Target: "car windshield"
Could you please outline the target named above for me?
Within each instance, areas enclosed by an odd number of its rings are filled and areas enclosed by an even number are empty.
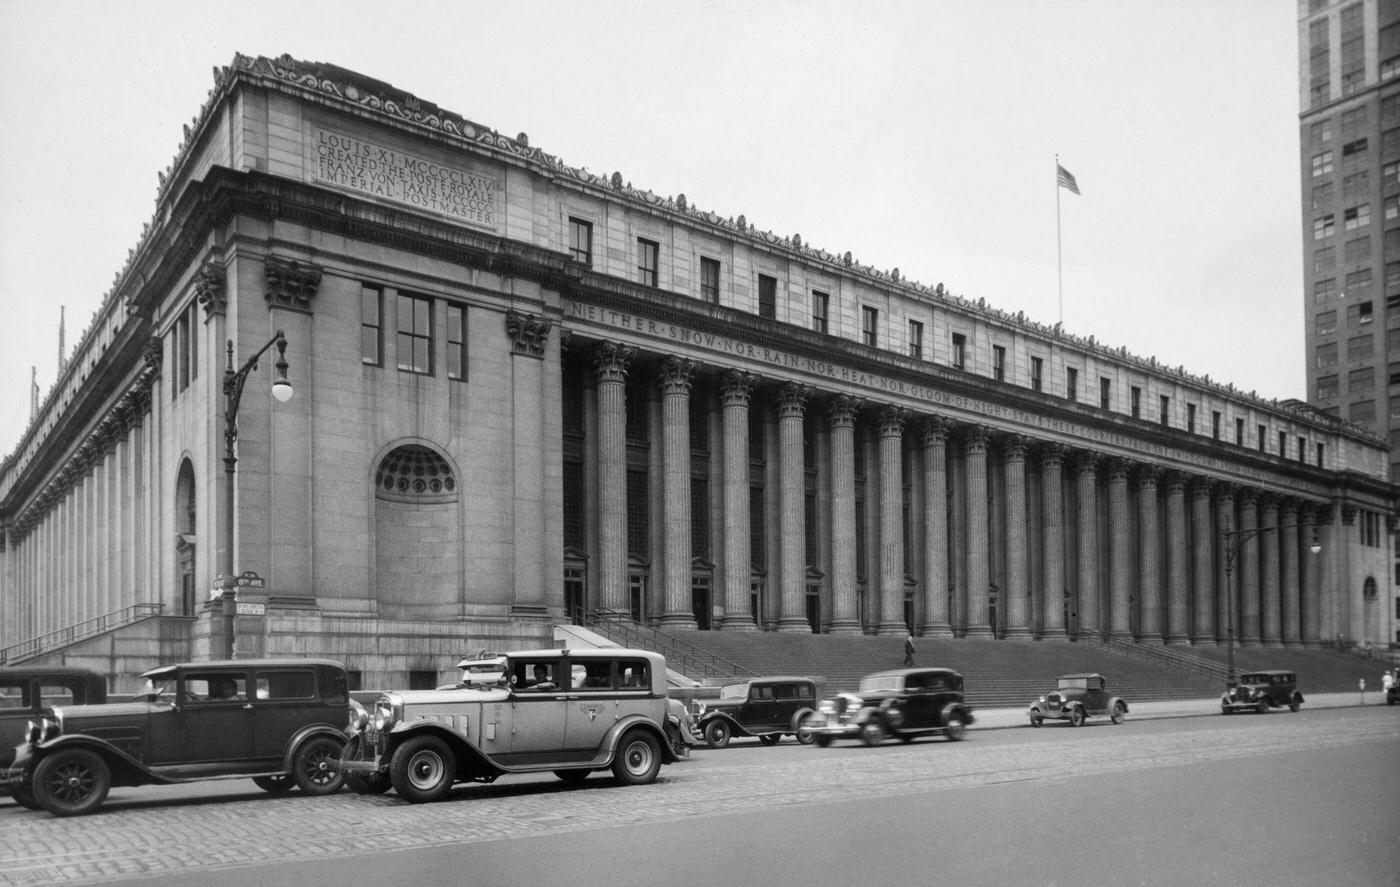
[[[1087,678],[1081,677],[1063,677],[1058,680],[1058,689],[1065,690],[1083,690],[1088,688]]]
[[[859,686],[859,692],[865,693],[891,691],[898,691],[901,687],[901,679],[899,675],[878,675],[866,677],[862,679]]]
[[[742,682],[722,686],[719,698],[723,700],[728,699],[742,700],[748,698],[749,682]]]
[[[142,695],[148,700],[160,702],[172,702],[175,697],[176,684],[174,675],[146,680]]]
[[[504,686],[505,666],[505,660],[501,658],[484,660],[471,660],[460,662],[459,666],[462,670],[461,682],[462,686],[477,686],[481,687]]]

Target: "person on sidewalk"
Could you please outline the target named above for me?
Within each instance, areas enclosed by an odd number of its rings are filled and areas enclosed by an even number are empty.
[[[1386,670],[1383,675],[1382,680],[1382,687],[1387,696],[1391,690],[1395,683],[1395,676],[1391,670]]]
[[[912,632],[907,632],[904,644],[904,659],[902,665],[905,667],[912,667],[914,664],[913,658],[914,654],[914,645]]]

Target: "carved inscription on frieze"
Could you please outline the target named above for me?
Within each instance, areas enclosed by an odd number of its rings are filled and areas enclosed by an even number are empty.
[[[313,168],[316,181],[391,200],[445,215],[472,225],[495,229],[497,190],[494,179],[338,132],[317,128],[313,132]]]

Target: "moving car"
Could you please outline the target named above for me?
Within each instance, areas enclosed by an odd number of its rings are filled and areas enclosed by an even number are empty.
[[[725,748],[732,737],[758,737],[765,746],[778,743],[784,734],[791,734],[804,744],[813,742],[812,734],[801,730],[803,723],[814,715],[818,699],[818,682],[809,677],[770,676],[722,685],[718,699],[696,704],[695,715],[697,729],[711,748]]]
[[[1240,675],[1237,682],[1229,686],[1221,698],[1221,714],[1231,714],[1242,710],[1266,713],[1272,708],[1287,707],[1293,712],[1297,712],[1304,700],[1296,685],[1296,673],[1279,669],[1248,672]]]
[[[1057,689],[1041,696],[1029,706],[1028,715],[1032,727],[1040,727],[1044,720],[1067,720],[1072,727],[1082,726],[1088,717],[1107,715],[1115,725],[1121,723],[1128,712],[1128,705],[1121,697],[1108,695],[1105,678],[1096,673],[1083,673],[1063,675],[1057,680]]]
[[[918,736],[943,734],[951,741],[963,739],[967,727],[975,720],[964,700],[962,676],[954,670],[939,668],[909,668],[875,673],[862,678],[856,693],[843,693],[821,703],[816,714],[801,726],[802,733],[809,733],[817,745],[824,747],[837,739],[858,737],[866,744],[873,747],[891,735],[907,743]]]
[[[419,803],[443,799],[457,782],[491,782],[508,773],[552,772],[566,782],[581,782],[596,770],[609,770],[618,782],[630,785],[653,783],[662,764],[678,759],[665,733],[669,701],[664,657],[653,652],[621,648],[536,650],[504,654],[488,660],[463,660],[463,681],[446,689],[384,692],[351,729],[341,762],[350,790],[366,795],[393,789],[404,799]]]
[[[295,786],[307,794],[326,795],[342,787],[339,759],[351,708],[345,668],[336,661],[268,659],[189,663],[164,666],[145,672],[146,694],[131,702],[56,706],[30,725],[11,765],[0,771],[0,786],[7,786],[21,803],[39,806],[60,817],[91,813],[101,806],[111,787],[249,777],[266,792],[281,793]]]

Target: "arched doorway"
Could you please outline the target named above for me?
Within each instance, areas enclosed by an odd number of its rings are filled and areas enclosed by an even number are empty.
[[[195,615],[198,603],[195,585],[197,529],[196,491],[194,471],[190,459],[184,459],[178,471],[175,491],[176,555],[176,587],[179,591],[179,611],[182,615],[191,616]]]

